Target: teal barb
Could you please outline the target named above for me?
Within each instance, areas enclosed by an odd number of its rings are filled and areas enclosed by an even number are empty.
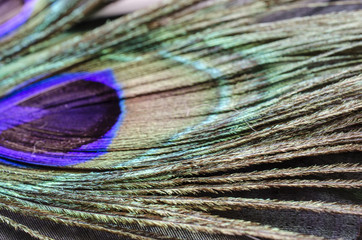
[[[95,73],[73,73],[52,77],[30,85],[14,92],[0,101],[0,111],[2,115],[0,119],[0,161],[7,163],[23,163],[32,165],[55,166],[65,166],[72,165],[86,161],[105,153],[121,123],[124,110],[122,103],[122,92],[116,84],[112,72],[109,70]]]
[[[362,225],[362,166],[361,162],[362,136],[361,128],[362,110],[361,100],[362,84],[362,4],[355,1],[301,0],[170,0],[159,6],[104,21],[89,22],[88,16],[110,1],[98,0],[36,0],[31,17],[12,33],[0,39],[0,239],[13,240],[109,239],[114,240],[195,240],[360,240]]]

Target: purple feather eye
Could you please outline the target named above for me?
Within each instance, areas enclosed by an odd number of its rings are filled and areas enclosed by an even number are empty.
[[[14,162],[50,166],[66,166],[84,162],[105,153],[121,122],[124,110],[121,100],[122,96],[121,91],[115,83],[112,72],[109,70],[95,73],[77,73],[65,74],[47,79],[19,90],[0,101],[0,159],[4,162]]]
[[[0,24],[0,38],[12,32],[26,22],[31,15],[33,10],[34,5],[37,0],[0,0],[0,17],[1,15]]]

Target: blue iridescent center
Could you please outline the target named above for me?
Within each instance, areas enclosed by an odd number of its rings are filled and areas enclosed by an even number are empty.
[[[4,162],[12,162],[50,166],[66,166],[84,162],[104,154],[115,135],[121,123],[124,113],[124,108],[122,102],[122,92],[115,82],[111,70],[93,73],[77,73],[65,74],[47,79],[19,90],[4,98],[0,102],[0,147],[0,159]]]

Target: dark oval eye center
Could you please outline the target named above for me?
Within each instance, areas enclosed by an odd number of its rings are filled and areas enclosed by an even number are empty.
[[[121,109],[119,104],[120,100],[116,90],[111,87],[99,82],[80,80],[69,82],[42,92],[24,101],[15,107],[20,108],[36,109],[33,113],[35,120],[14,126],[0,133],[0,145],[11,149],[26,152],[32,152],[36,148],[37,153],[66,152],[76,149],[82,146],[96,141],[110,131],[117,121],[121,113]],[[37,110],[44,112],[38,119],[36,116]],[[22,119],[18,119],[20,124]]]

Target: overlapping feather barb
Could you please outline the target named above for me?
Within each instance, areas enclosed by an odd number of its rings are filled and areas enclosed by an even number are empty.
[[[89,31],[64,31],[101,5],[102,1],[52,1],[38,0],[28,21],[1,40],[0,51],[0,105],[6,109],[19,106],[4,106],[9,96],[52,77],[68,73],[111,71],[117,84],[122,88],[122,121],[106,149],[94,144],[79,152],[103,152],[79,164],[63,167],[38,165],[35,156],[33,164],[25,163],[20,154],[9,156],[1,151],[0,180],[0,236],[9,236],[14,228],[18,236],[41,239],[230,239],[357,239],[361,231],[362,199],[361,157],[362,23],[361,1],[274,1],[202,0],[168,1],[164,6],[143,10],[121,17]],[[59,126],[44,130],[49,121],[43,121],[43,125],[25,124],[14,116],[15,126],[6,136],[1,133],[10,120],[0,118],[0,146],[26,151],[26,147],[11,141],[20,129],[31,137],[41,132],[45,138],[34,146],[32,154],[46,154],[50,157],[61,156],[67,162],[67,153],[46,151],[48,141],[67,136]],[[47,105],[46,113],[58,112],[57,107],[66,101],[71,105],[84,100],[75,94],[54,104]],[[70,137],[84,140],[85,134],[74,131]],[[311,14],[317,9],[324,9],[323,14]],[[79,93],[86,89],[78,86]],[[74,122],[81,118],[74,115]]]

